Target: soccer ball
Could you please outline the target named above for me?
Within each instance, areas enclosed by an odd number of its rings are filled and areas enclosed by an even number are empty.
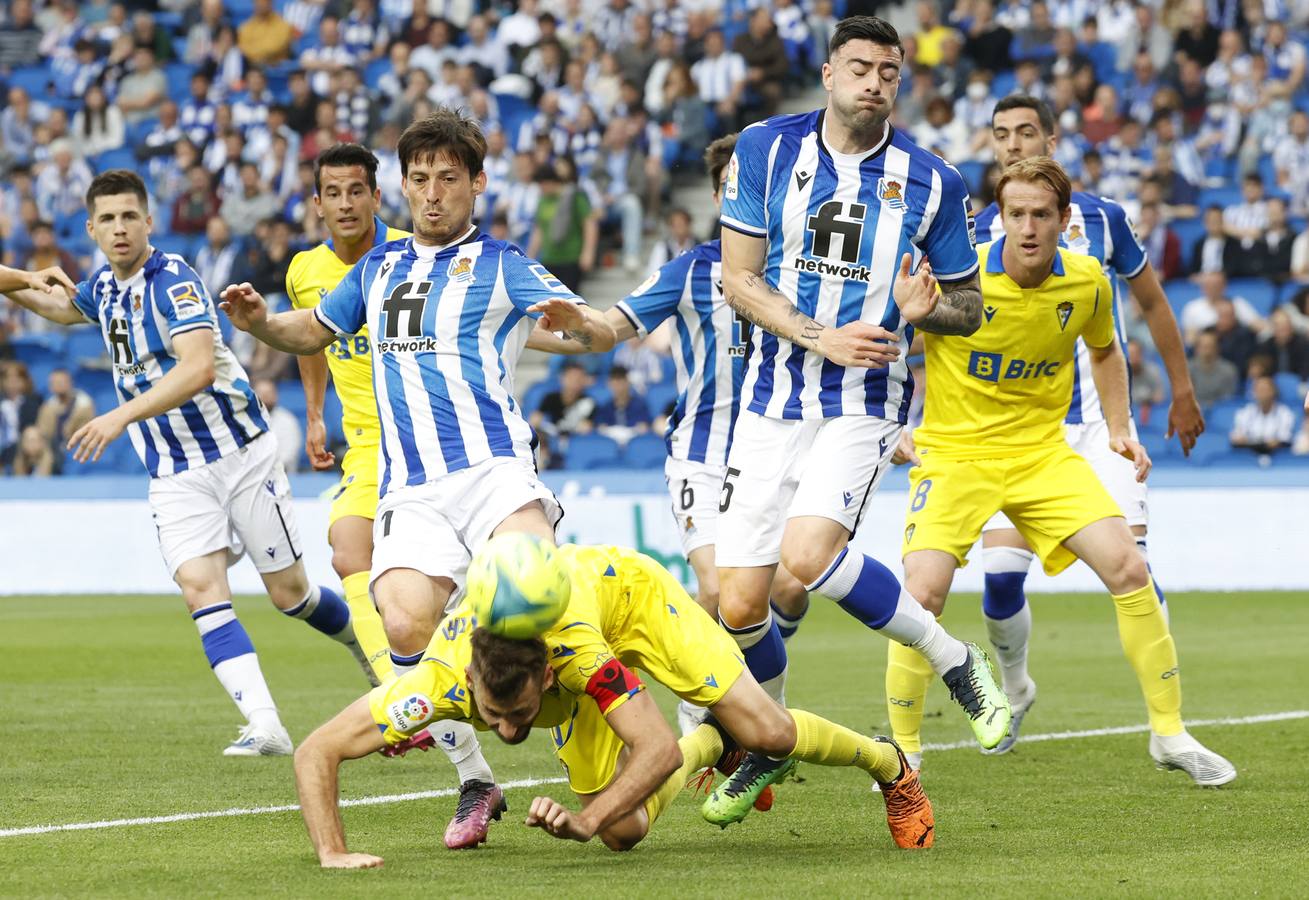
[[[535,536],[519,532],[510,532],[493,537],[471,560],[467,578],[467,602],[479,625],[495,634],[512,639],[526,639],[538,637],[559,621],[568,606],[571,585],[566,566],[555,547]]]

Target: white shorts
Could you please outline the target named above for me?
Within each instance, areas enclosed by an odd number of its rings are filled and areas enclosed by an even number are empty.
[[[1148,491],[1146,483],[1138,482],[1133,463],[1110,450],[1107,422],[1101,421],[1066,425],[1066,439],[1070,446],[1087,460],[1110,495],[1122,511],[1129,527],[1148,526]],[[1005,515],[1000,511],[985,526],[984,531],[1013,527]],[[1136,422],[1130,421],[1132,438],[1137,438]]]
[[[553,494],[539,479],[531,463],[515,458],[496,457],[417,486],[409,486],[390,491],[379,501],[373,531],[374,544],[370,585],[391,568],[412,568],[433,577],[448,577],[461,587],[473,552],[480,547],[506,518],[527,504],[540,500],[552,527],[562,518],[562,509]],[[450,598],[458,597],[457,589]]]
[[[818,516],[837,521],[853,535],[880,481],[888,469],[902,429],[900,423],[870,416],[843,416],[819,420],[780,420],[766,418],[742,409],[737,420],[720,499],[716,559],[718,566],[747,567],[770,565],[779,562],[782,536],[789,517]]]
[[[665,470],[666,481],[672,501],[672,510],[678,526],[684,556],[689,557],[693,551],[705,546],[713,546],[716,542],[718,512],[725,471],[725,467],[677,459],[670,456],[666,461]]]
[[[288,481],[279,458],[276,437],[268,432],[237,451],[204,466],[150,480],[149,499],[164,560],[172,576],[184,562],[227,548],[232,564],[247,550],[259,573],[281,572],[301,559],[301,545]]]

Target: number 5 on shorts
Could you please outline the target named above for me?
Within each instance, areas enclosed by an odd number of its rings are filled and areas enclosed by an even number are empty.
[[[724,513],[729,509],[734,487],[731,481],[732,478],[740,474],[740,470],[729,466],[726,471],[720,498],[719,512]]]
[[[924,479],[918,486],[911,500],[910,513],[921,511],[925,506],[928,498],[927,496],[933,483],[931,479]]]

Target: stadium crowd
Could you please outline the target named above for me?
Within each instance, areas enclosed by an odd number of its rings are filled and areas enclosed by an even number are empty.
[[[151,189],[155,246],[190,258],[213,294],[232,281],[248,281],[282,305],[290,257],[326,237],[312,208],[314,156],[338,140],[366,142],[379,158],[384,220],[399,228],[408,224],[395,147],[403,125],[442,104],[470,109],[488,134],[488,187],[475,212],[483,229],[516,242],[576,290],[598,266],[621,267],[633,282],[697,241],[690,214],[670,204],[673,183],[700,175],[700,156],[709,140],[774,113],[788,91],[813,88],[829,33],[840,15],[882,11],[897,4],[832,0],[519,0],[163,0],[139,2],[11,0],[0,12],[0,259],[25,269],[56,265],[80,279],[101,263],[85,229],[83,195],[94,173],[122,166],[140,171]],[[1049,101],[1062,131],[1055,154],[1081,188],[1123,202],[1178,315],[1209,427],[1192,458],[1202,463],[1309,456],[1309,429],[1298,414],[1309,369],[1309,87],[1305,80],[1309,3],[1304,0],[1054,0],[915,3],[895,124],[961,169],[979,209],[990,201],[997,173],[988,142],[991,109],[999,98],[1022,91]],[[659,466],[663,461],[662,429],[676,394],[667,336],[658,332],[602,358],[557,363],[522,397],[541,438],[543,467]],[[13,475],[56,473],[65,469],[61,438],[115,399],[100,336],[91,329],[59,331],[9,305],[0,306],[0,470]],[[290,470],[301,462],[303,394],[289,359],[256,342],[228,334],[275,419]],[[1147,328],[1126,301],[1133,400],[1147,445],[1161,463],[1180,460],[1180,450],[1161,438],[1167,395]],[[136,471],[130,445],[120,440],[108,467]]]

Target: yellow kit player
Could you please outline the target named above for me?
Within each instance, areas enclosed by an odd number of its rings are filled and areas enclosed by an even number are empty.
[[[1096,259],[1059,249],[1058,240],[1070,217],[1071,184],[1060,165],[1041,156],[1013,164],[1004,173],[995,190],[1005,236],[978,247],[985,322],[971,337],[925,334],[927,393],[923,424],[914,432],[919,464],[911,471],[911,494],[903,540],[906,589],[930,611],[940,615],[957,569],[994,513],[1003,510],[1042,561],[1047,574],[1057,574],[1079,558],[1090,566],[1112,594],[1122,644],[1145,695],[1151,727],[1150,754],[1161,766],[1185,769],[1198,784],[1213,785],[1229,782],[1237,773],[1227,760],[1203,747],[1183,729],[1178,658],[1152,580],[1121,512],[1086,461],[1064,440],[1063,421],[1071,395],[1076,340],[1081,335],[1090,350],[1094,381],[1104,408],[1111,450],[1134,462],[1138,479],[1144,480],[1151,465],[1144,448],[1130,436],[1126,362],[1114,331],[1110,286]],[[888,706],[893,733],[914,763],[920,762],[921,706],[932,672],[917,651],[892,642],[887,671]],[[910,277],[906,255],[895,287],[896,297],[927,295],[937,289],[928,266]]]
[[[368,335],[365,330],[356,335],[338,338],[323,354],[297,357],[307,402],[306,450],[313,468],[326,471],[335,465],[334,454],[327,450],[323,408],[329,371],[342,405],[342,424],[349,447],[341,463],[342,480],[332,499],[328,538],[333,550],[332,565],[341,579],[359,640],[379,685],[393,676],[393,660],[380,616],[368,590],[373,548],[372,530],[379,498],[378,479],[381,432],[374,393]],[[324,150],[316,159],[314,208],[323,221],[332,239],[294,257],[287,273],[287,292],[295,309],[315,308],[368,250],[381,243],[409,236],[409,232],[387,227],[377,216],[381,200],[376,181],[377,159],[365,146],[344,142]],[[484,841],[492,810],[500,801],[500,792],[482,755],[473,730],[460,722],[444,724],[389,752],[397,755],[412,747],[440,746],[457,766],[462,784],[460,808],[446,833],[447,844],[455,848]],[[411,667],[418,660],[402,658],[394,664]]]
[[[656,561],[631,549],[564,545],[543,563],[565,567],[571,587],[567,611],[539,639],[511,640],[477,628],[472,597],[442,623],[418,668],[353,703],[303,742],[296,758],[297,786],[308,831],[323,867],[359,868],[381,865],[380,857],[348,852],[337,806],[338,767],[342,760],[362,757],[443,717],[460,718],[496,732],[507,744],[522,743],[534,728],[547,728],[582,810],[576,812],[547,797],[536,797],[525,821],[555,836],[585,842],[598,835],[611,850],[629,849],[640,841],[693,772],[713,764],[727,768],[737,749],[828,766],[854,766],[870,773],[882,789],[893,839],[905,849],[933,845],[932,807],[900,750],[889,738],[868,738],[805,711],[784,709],[766,694],[745,667],[732,640]],[[687,701],[710,709],[710,720],[677,741],[634,667]],[[739,820],[754,801],[751,792],[728,796],[720,790],[704,802],[703,816],[718,824]],[[499,578],[513,589],[520,574],[501,571]]]

